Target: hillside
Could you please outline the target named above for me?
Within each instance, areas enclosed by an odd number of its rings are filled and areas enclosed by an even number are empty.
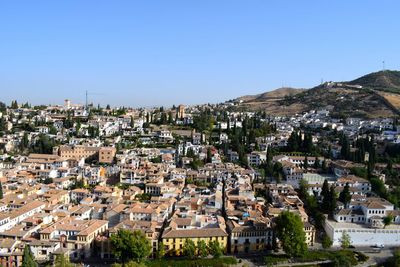
[[[287,87],[283,87],[275,90],[255,95],[251,95],[240,97],[237,99],[242,101],[251,102],[260,102],[265,101],[271,99],[278,99],[291,95],[295,95],[304,91],[306,89],[300,89]]]
[[[243,102],[238,107],[242,109],[259,110],[265,110],[268,114],[289,115],[304,112],[313,109],[321,109],[326,108],[330,110],[333,116],[342,117],[356,116],[370,118],[395,116],[400,114],[400,71],[382,71],[369,74],[348,82],[331,82],[322,84],[307,90],[303,89],[283,88],[257,95],[237,98]]]
[[[383,91],[392,93],[396,93],[400,94],[400,71],[384,70],[386,71],[381,71],[368,74],[352,81],[346,83],[348,84],[355,85],[360,85],[364,87],[380,91]]]

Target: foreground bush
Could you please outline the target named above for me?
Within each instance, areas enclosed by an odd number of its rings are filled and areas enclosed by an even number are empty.
[[[292,262],[304,262],[331,261],[333,264],[326,264],[329,266],[339,266],[343,267],[350,266],[354,266],[361,262],[365,262],[368,258],[367,256],[359,252],[355,252],[348,250],[341,250],[339,251],[307,251],[302,257],[292,258],[286,255],[271,255],[264,258],[265,264],[270,266],[276,264],[289,262],[289,260]]]
[[[219,258],[206,259],[176,260],[170,260],[166,259],[151,261],[149,261],[145,264],[150,267],[190,267],[205,266],[222,267],[228,265],[232,265],[237,264],[237,260],[235,258],[231,257],[223,257]]]

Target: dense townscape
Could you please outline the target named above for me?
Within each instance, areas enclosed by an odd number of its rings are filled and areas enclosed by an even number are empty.
[[[300,257],[312,250],[367,247],[379,250],[400,245],[400,128],[397,118],[365,119],[354,117],[341,118],[330,115],[330,106],[291,116],[276,116],[262,112],[250,112],[236,109],[237,101],[215,104],[134,109],[122,107],[117,108],[75,104],[66,99],[63,105],[33,106],[13,101],[10,105],[0,104],[0,182],[0,262],[2,266],[32,266],[29,262],[42,265],[80,263],[85,262],[125,264],[131,261],[141,264],[148,259],[203,258],[219,258],[224,255],[265,257],[265,264],[273,263],[275,253],[283,253],[292,258]],[[333,261],[345,267],[346,256],[339,254]]]

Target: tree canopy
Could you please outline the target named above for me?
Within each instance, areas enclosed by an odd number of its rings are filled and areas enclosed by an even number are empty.
[[[204,240],[200,240],[197,245],[197,252],[200,257],[207,257],[209,254],[208,248],[206,242]]]
[[[146,237],[141,231],[137,230],[132,232],[132,231],[124,229],[121,229],[110,237],[114,255],[119,258],[123,263],[125,263],[131,260],[134,260],[138,262],[141,262],[151,254],[151,249],[152,249],[150,241]]]
[[[34,257],[30,249],[30,246],[28,245],[27,244],[24,248],[24,250],[22,260],[22,267],[36,267],[38,266],[34,259]]]
[[[341,246],[344,249],[346,249],[350,247],[352,243],[350,236],[347,232],[344,231],[342,234],[342,236],[340,240]]]
[[[222,256],[223,254],[223,249],[220,243],[216,240],[209,242],[208,246],[209,252],[214,258],[218,258]]]
[[[56,255],[55,261],[54,264],[55,267],[73,267],[74,265],[70,263],[69,258],[70,257],[65,257],[65,255],[61,254],[60,255]]]
[[[190,239],[186,239],[184,244],[183,247],[183,255],[191,259],[195,257],[196,253],[196,246],[194,242]]]
[[[306,238],[305,233],[303,227],[303,223],[298,215],[295,214],[288,211],[284,211],[276,218],[276,229],[277,235],[282,244],[283,249],[290,257],[297,256],[301,256],[307,251]]]
[[[347,182],[339,196],[339,200],[347,207],[351,200],[351,198],[350,187],[348,183]]]

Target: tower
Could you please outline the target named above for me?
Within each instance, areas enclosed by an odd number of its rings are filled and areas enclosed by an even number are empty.
[[[64,102],[64,107],[68,109],[72,108],[71,107],[71,101],[69,99],[65,99]]]
[[[178,117],[179,119],[183,119],[185,116],[185,106],[183,105],[179,105],[178,108]]]

